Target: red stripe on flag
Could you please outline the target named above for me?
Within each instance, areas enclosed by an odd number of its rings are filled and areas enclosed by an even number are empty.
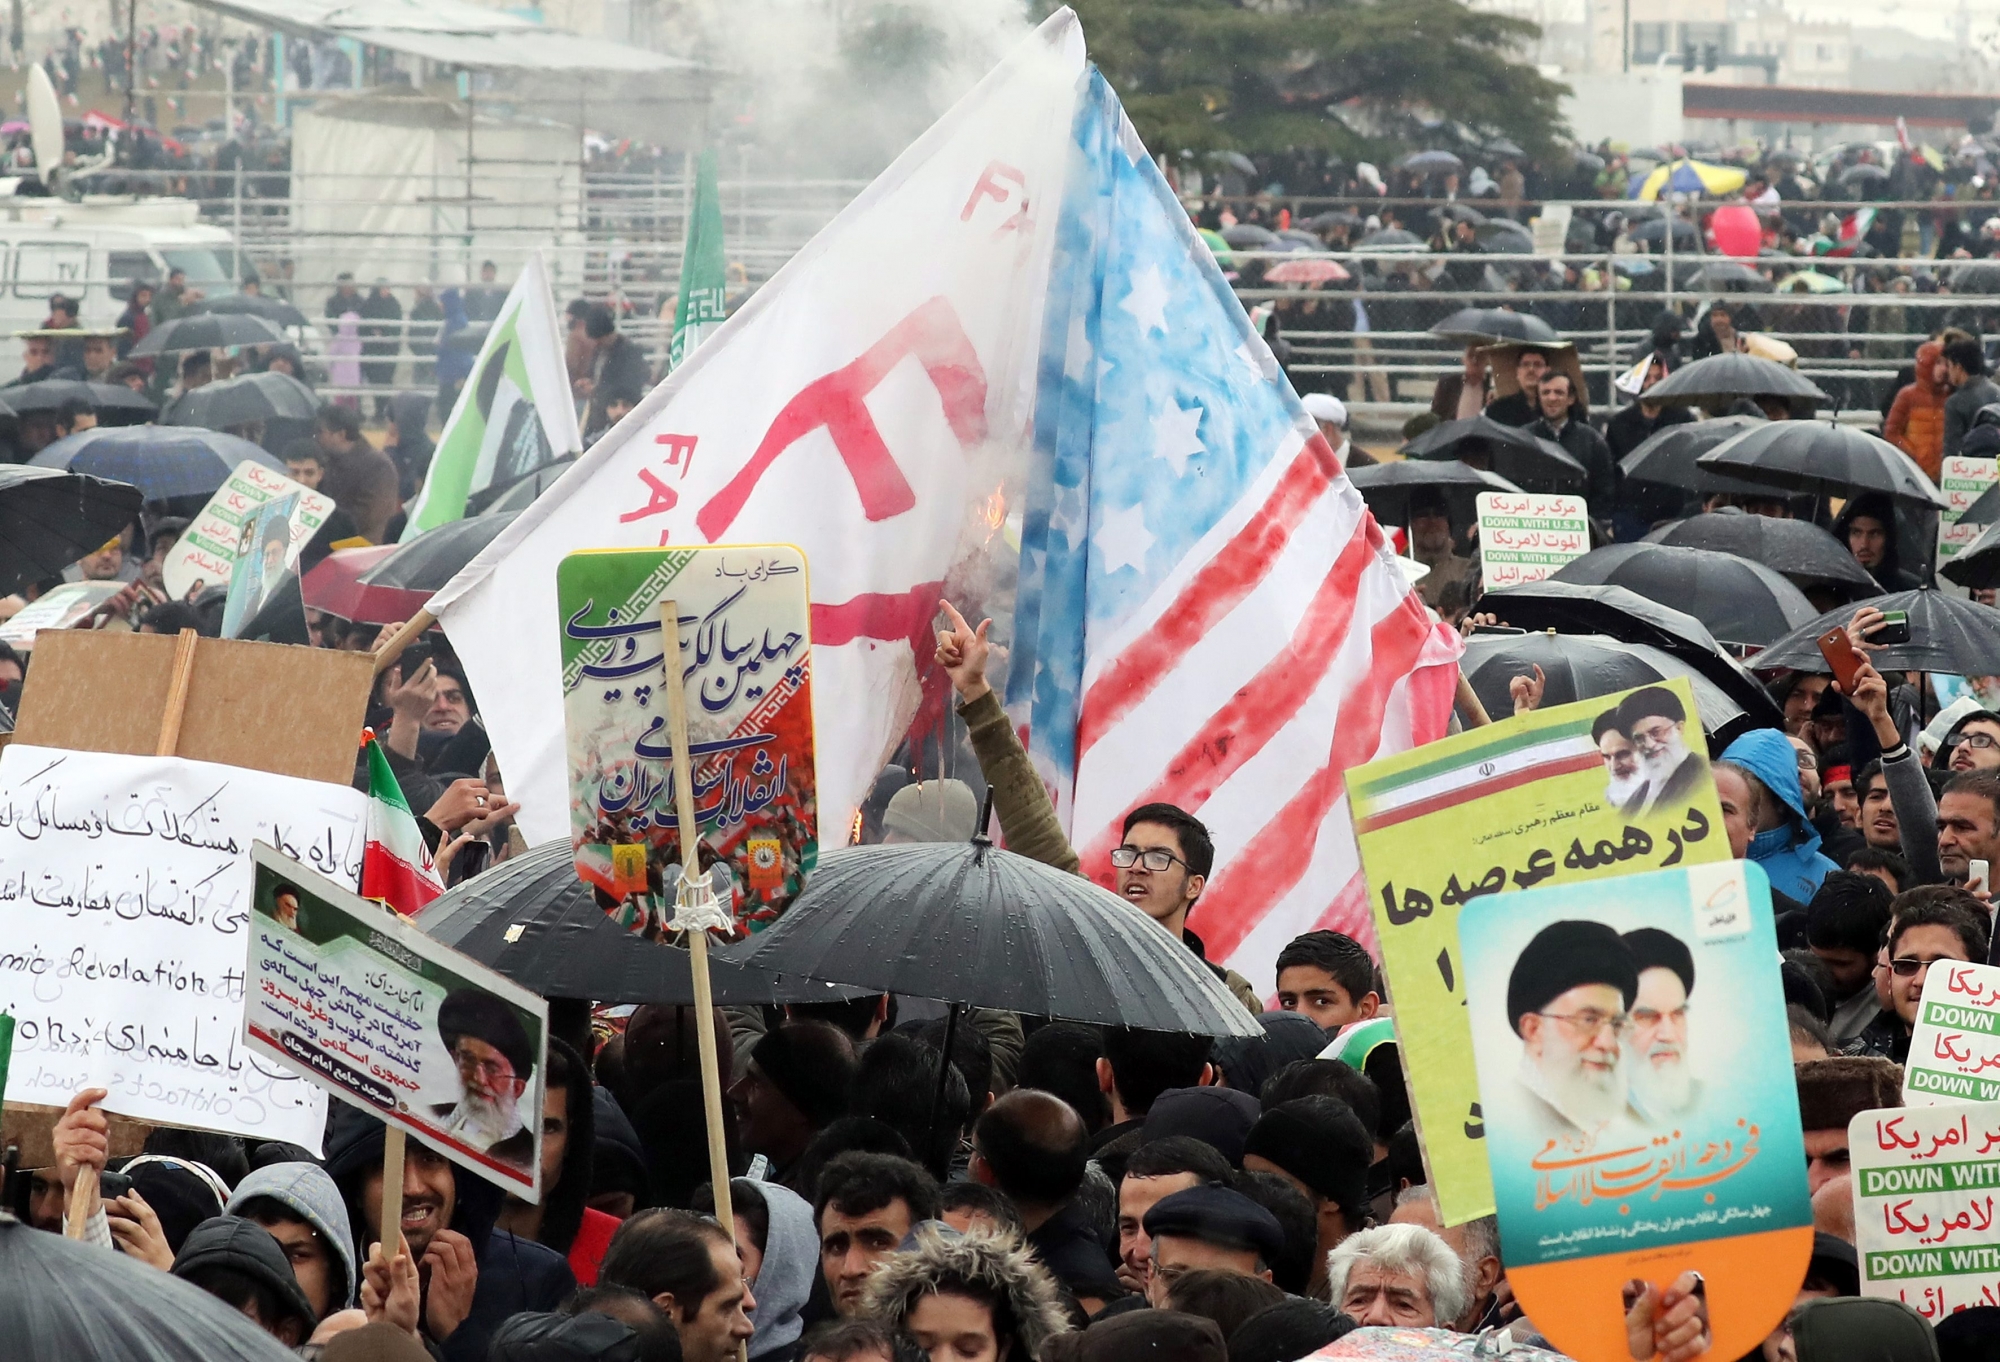
[[[380,843],[370,842],[365,845],[360,893],[362,897],[381,901],[402,916],[412,916],[440,895],[437,887],[419,874],[415,868],[396,858]]]
[[[1163,773],[1133,804],[1164,802],[1191,809],[1200,808],[1223,783],[1269,743],[1307,703],[1349,635],[1363,574],[1378,561],[1366,535],[1356,532],[1314,594],[1289,643],[1211,717],[1197,726],[1193,737],[1167,761]],[[1088,863],[1108,854],[1120,829],[1115,823],[1078,851]]]
[[[1200,930],[1210,957],[1226,960],[1256,926],[1306,874],[1321,823],[1344,791],[1346,770],[1371,759],[1378,749],[1389,695],[1415,664],[1430,634],[1430,621],[1414,592],[1371,630],[1372,661],[1367,680],[1342,698],[1328,761],[1212,880],[1203,897],[1214,905],[1203,916]]]
[[[1312,925],[1310,930],[1332,930],[1348,936],[1359,943],[1379,960],[1379,952],[1368,897],[1368,888],[1365,873],[1357,871],[1337,893],[1328,908]]]
[[[812,643],[817,646],[840,647],[862,638],[886,641],[910,641],[914,644],[930,642],[931,623],[943,590],[943,582],[928,582],[901,594],[867,593],[838,604],[813,603],[811,607]],[[920,660],[929,653],[920,650]]]
[[[1322,436],[1315,435],[1302,447],[1268,499],[1237,535],[1197,572],[1155,625],[1087,688],[1081,704],[1077,738],[1078,763],[1102,736],[1139,704],[1186,653],[1259,584],[1293,533],[1339,473],[1338,461]]]

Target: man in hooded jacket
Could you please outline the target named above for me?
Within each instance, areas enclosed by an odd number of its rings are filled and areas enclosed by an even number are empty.
[[[1765,797],[1747,855],[1764,869],[1773,891],[1802,902],[1809,901],[1827,872],[1840,868],[1820,851],[1821,838],[1806,816],[1798,772],[1798,752],[1781,730],[1755,729],[1739,737],[1724,751],[1722,759],[1746,770],[1761,786]]]
[[[347,1209],[332,1178],[315,1162],[283,1162],[260,1167],[239,1182],[224,1208],[226,1214],[254,1221],[269,1231],[283,1249],[297,1279],[319,1318],[353,1305],[358,1297],[359,1275]]]

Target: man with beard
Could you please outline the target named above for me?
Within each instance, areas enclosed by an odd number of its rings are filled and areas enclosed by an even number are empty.
[[[1508,984],[1508,1017],[1523,1045],[1519,1081],[1523,1098],[1542,1135],[1584,1145],[1621,1114],[1627,1099],[1627,1078],[1619,1038],[1632,1026],[1628,1011],[1638,991],[1638,973],[1630,948],[1613,928],[1596,922],[1567,920],[1550,924],[1537,933],[1516,959]]]
[[[1623,938],[1638,970],[1638,987],[1631,1010],[1632,1025],[1625,1042],[1630,1065],[1629,1096],[1634,1115],[1644,1124],[1663,1126],[1685,1115],[1699,1102],[1701,1085],[1688,1068],[1688,1006],[1695,979],[1694,961],[1686,944],[1668,932],[1648,927],[1626,933]]]
[[[445,1045],[457,1065],[463,1091],[458,1103],[431,1107],[444,1132],[495,1158],[525,1166],[533,1153],[534,1133],[525,1128],[517,1106],[534,1072],[534,1053],[525,1030],[511,1008],[497,998],[476,989],[463,988],[448,995],[439,1009],[438,1026]]]
[[[1690,796],[1705,774],[1705,760],[1688,749],[1684,734],[1686,711],[1680,699],[1668,688],[1655,686],[1635,690],[1619,707],[1619,724],[1637,751],[1639,768],[1650,788],[1645,812],[1678,813],[1677,806]]]
[[[1605,765],[1607,777],[1606,802],[1623,818],[1636,818],[1645,802],[1649,782],[1641,771],[1637,749],[1621,727],[1619,711],[1614,707],[1598,717],[1592,728],[1592,738]]]

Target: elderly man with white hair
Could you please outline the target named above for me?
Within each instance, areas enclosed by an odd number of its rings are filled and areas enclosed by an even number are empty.
[[[1329,393],[1317,392],[1304,395],[1301,399],[1302,408],[1312,418],[1343,467],[1372,465],[1375,461],[1373,457],[1353,446],[1348,435],[1349,417],[1344,401]]]
[[[1362,1326],[1450,1327],[1467,1312],[1468,1296],[1464,1269],[1457,1255],[1437,1234],[1418,1225],[1403,1223],[1364,1230],[1345,1239],[1328,1254],[1328,1279],[1331,1302]]]

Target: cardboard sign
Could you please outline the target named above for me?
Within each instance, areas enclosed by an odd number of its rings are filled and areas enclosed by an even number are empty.
[[[1901,1300],[1933,1321],[1965,1308],[2000,1304],[2000,1103],[1982,1102],[1929,1107],[1879,1109],[1856,1114],[1848,1128],[1861,1293]]]
[[[1478,538],[1485,590],[1544,579],[1589,550],[1590,540],[1585,498],[1573,495],[1486,492],[1478,494]]]
[[[253,882],[250,843],[271,841],[354,883],[364,846],[365,796],[351,788],[180,758],[117,756],[32,746],[17,740],[0,755],[0,1006],[16,1019],[10,1099],[60,1107],[83,1086],[107,1087],[105,1110],[164,1124],[190,1125],[319,1148],[325,1105],[315,1088],[251,1056],[239,1043],[243,1009],[243,960]]]
[[[170,598],[183,601],[205,587],[231,582],[235,564],[243,555],[247,530],[262,507],[275,500],[296,496],[288,517],[291,530],[286,564],[295,564],[300,553],[335,507],[335,501],[251,459],[238,465],[168,553],[162,564],[162,581]]]
[[[545,1001],[432,939],[400,918],[261,844],[255,848],[256,886],[249,917],[242,1032],[249,1048],[329,1093],[395,1124],[442,1155],[528,1201],[538,1201],[547,1010]]]
[[[1963,519],[1964,514],[1980,496],[2000,478],[2000,460],[1950,455],[1942,460],[1939,487],[1949,506],[1939,514],[1937,562],[1941,565],[1971,545],[1988,526]]]
[[[243,553],[229,582],[221,625],[221,637],[236,639],[283,585],[296,556],[291,526],[299,502],[296,494],[270,500],[256,510],[246,525],[242,543]]]
[[[1382,961],[1395,1001],[1394,1016],[1415,1117],[1444,1223],[1455,1224],[1493,1212],[1494,1205],[1464,991],[1468,971],[1458,956],[1458,918],[1462,906],[1486,895],[1725,860],[1729,852],[1691,689],[1684,678],[1508,719],[1348,772],[1350,803],[1370,890]]]
[[[2000,967],[1940,960],[1928,970],[1904,1072],[1904,1100],[1910,1107],[1949,1103],[2000,1101]]]
[[[1553,885],[1508,898],[1475,901],[1460,915],[1459,934],[1503,1259],[1522,1311],[1564,1352],[1584,1362],[1628,1362],[1623,1285],[1640,1278],[1665,1289],[1681,1272],[1698,1271],[1707,1283],[1713,1357],[1736,1358],[1753,1349],[1787,1315],[1814,1242],[1806,1166],[1768,882],[1755,863],[1734,861],[1628,876],[1610,893],[1589,884]]]
[[[19,650],[33,650],[40,632],[68,629],[126,586],[123,581],[88,581],[63,584],[45,593],[0,624],[0,640]]]
[[[558,566],[558,586],[573,833],[579,875],[595,889],[599,903],[629,929],[654,937],[663,935],[662,871],[680,864],[666,700],[662,688],[659,602],[671,598],[678,603],[696,806],[704,856],[728,865],[737,927],[745,933],[761,930],[782,914],[816,861],[817,846],[810,661],[810,611],[804,555],[787,544],[665,550],[591,551],[570,554]]]

